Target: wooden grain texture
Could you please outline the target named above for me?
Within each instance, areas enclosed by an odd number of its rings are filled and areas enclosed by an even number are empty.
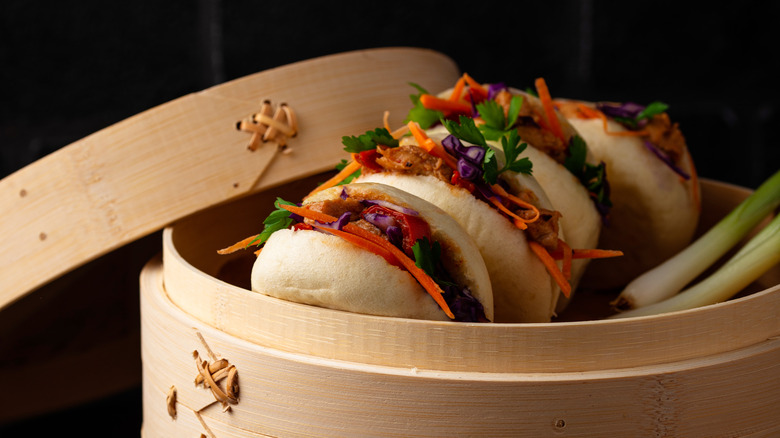
[[[342,156],[340,140],[343,135],[360,134],[381,124],[383,112],[389,109],[393,121],[401,121],[410,105],[408,95],[414,91],[407,82],[416,81],[435,90],[450,85],[458,75],[456,66],[448,57],[430,50],[410,48],[387,48],[352,52],[305,61],[254,74],[168,102],[106,128],[50,154],[0,181],[0,234],[4,237],[0,247],[0,310],[23,295],[58,276],[127,243],[160,229],[177,219],[222,202],[332,168]],[[290,154],[280,154],[275,144],[269,143],[255,151],[248,151],[249,134],[236,130],[236,122],[260,110],[261,101],[268,99],[273,104],[287,103],[297,114],[299,134],[288,142]]]
[[[422,321],[377,317],[338,311],[288,302],[251,292],[219,277],[223,267],[231,262],[214,251],[259,231],[260,206],[270,207],[276,196],[282,194],[293,201],[315,186],[316,176],[292,185],[260,193],[232,204],[208,210],[178,222],[163,232],[163,251],[166,291],[172,302],[196,319],[236,337],[260,345],[284,351],[367,364],[446,371],[474,371],[510,373],[571,372],[597,371],[605,367],[624,368],[686,360],[748,347],[780,334],[780,266],[765,275],[753,286],[760,291],[744,298],[690,311],[642,318],[539,324],[474,324]],[[744,189],[704,179],[704,223],[712,223],[714,217],[725,214],[750,192]],[[248,278],[253,256],[248,252],[237,257],[249,257],[241,271]]]
[[[373,365],[322,358],[303,353],[290,353],[254,344],[225,333],[191,317],[168,300],[163,284],[163,269],[160,258],[150,261],[141,276],[144,437],[192,436],[241,437],[425,437],[429,436],[542,437],[576,436],[585,437],[775,436],[780,430],[780,421],[776,414],[780,401],[780,338],[766,339],[744,348],[691,359],[625,368],[613,368],[614,363],[604,360],[598,370],[579,372],[535,372],[525,373],[481,372],[482,366],[468,371],[447,371]],[[206,389],[192,385],[195,374],[192,351],[203,355],[207,348],[239,368],[240,399],[225,413]],[[165,399],[171,385],[177,388],[176,419],[168,416]],[[584,352],[572,339],[569,347]],[[437,349],[435,345],[417,345],[421,348]],[[288,327],[290,336],[297,336],[293,327]]]

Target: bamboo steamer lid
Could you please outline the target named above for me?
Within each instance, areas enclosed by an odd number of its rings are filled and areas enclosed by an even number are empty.
[[[450,58],[432,50],[412,48],[388,48],[341,53],[291,64],[241,78],[165,103],[104,129],[59,150],[0,180],[0,207],[4,213],[0,233],[5,237],[0,250],[0,310],[30,291],[79,266],[199,210],[302,177],[332,169],[343,156],[340,140],[343,135],[360,134],[381,124],[384,110],[390,112],[391,122],[398,125],[409,109],[410,79],[433,89],[451,84],[458,75],[457,67]],[[250,135],[234,128],[237,122],[259,112],[265,100],[272,105],[271,119],[284,103],[294,111],[297,127],[293,139],[279,133],[264,147],[249,151]],[[286,154],[278,146],[281,139],[290,148]],[[283,116],[281,125],[291,125]]]
[[[26,321],[33,321],[37,329],[58,322],[46,316],[73,312],[75,318],[91,320],[87,308],[99,313],[119,291],[113,289],[111,271],[99,276],[101,290],[82,278],[103,266],[122,261],[122,257],[148,251],[163,226],[201,210],[311,175],[331,170],[342,157],[340,137],[375,128],[387,110],[391,123],[398,124],[409,109],[410,79],[433,89],[447,86],[460,75],[453,61],[441,53],[421,48],[391,47],[335,54],[274,68],[189,94],[129,118],[75,142],[0,180],[0,207],[4,213],[0,226],[0,307],[4,347],[13,348],[14,357],[0,365],[3,374],[19,376],[5,386],[9,393],[37,392],[38,398],[20,404],[15,398],[3,398],[0,407],[0,422],[95,399],[140,383],[139,328],[134,321],[120,321],[97,336],[85,336],[76,345],[87,351],[70,351],[71,342],[60,340],[42,356],[37,332],[31,334],[23,328]],[[109,372],[83,373],[83,363],[102,363]],[[251,118],[259,123],[238,129],[237,123]],[[96,319],[85,327],[93,330],[105,321]],[[30,343],[31,359],[26,359],[24,347]],[[126,301],[113,301],[112,309],[123,305]],[[140,263],[132,275],[136,277],[144,263]],[[70,373],[69,379],[55,377]]]
[[[780,394],[780,319],[780,269],[776,268],[757,281],[751,294],[719,305],[652,317],[529,324],[474,324],[382,318],[289,303],[245,290],[230,277],[231,266],[244,263],[240,254],[234,260],[215,253],[221,242],[250,234],[275,196],[295,198],[322,179],[316,176],[189,217],[164,230],[162,257],[147,264],[141,279],[143,321],[144,405],[144,436],[208,436],[224,437],[371,436],[502,436],[525,437],[560,436],[769,436],[780,431],[780,422],[775,415]],[[192,352],[208,364],[225,359],[237,372],[235,401],[222,404],[208,388],[191,383],[198,372]],[[748,195],[748,190],[713,181],[703,180],[703,227],[708,227]],[[227,392],[225,379],[215,384]]]

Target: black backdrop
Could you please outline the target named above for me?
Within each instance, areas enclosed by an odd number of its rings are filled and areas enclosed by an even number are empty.
[[[521,88],[531,84],[535,77],[544,76],[555,96],[646,103],[659,99],[669,104],[671,117],[680,123],[701,176],[754,188],[779,167],[780,151],[771,130],[778,128],[778,2],[728,2],[725,8],[699,6],[694,2],[603,2],[594,0],[546,2],[475,2],[458,5],[454,2],[264,2],[218,0],[109,2],[90,0],[71,2],[0,1],[0,178],[64,146],[113,123],[184,94],[262,70],[321,55],[357,49],[390,46],[414,46],[435,49],[452,57],[462,69],[484,83],[502,81]],[[138,389],[78,410],[58,414],[57,421],[77,421],[102,406],[129,403],[126,417],[116,421],[135,437],[140,426]],[[19,425],[32,437],[43,420]]]

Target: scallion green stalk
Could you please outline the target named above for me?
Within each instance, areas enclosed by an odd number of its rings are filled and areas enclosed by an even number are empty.
[[[707,305],[719,303],[730,299],[774,266],[780,263],[780,215],[777,215],[771,222],[758,233],[730,259],[714,273],[698,283],[674,296],[663,301],[620,313],[611,318],[618,318],[644,316],[691,309]]]
[[[639,308],[666,300],[676,294],[730,250],[750,231],[780,205],[780,171],[778,171],[758,187],[754,192],[714,226],[690,245],[677,254],[656,267],[639,276],[627,285],[615,302],[617,308],[627,310]]]

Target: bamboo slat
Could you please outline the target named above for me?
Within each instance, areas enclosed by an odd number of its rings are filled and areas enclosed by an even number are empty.
[[[456,65],[447,57],[431,50],[410,48],[389,48],[351,52],[308,60],[251,75],[173,100],[106,128],[65,147],[0,180],[0,209],[4,215],[0,225],[0,235],[5,236],[0,246],[0,310],[28,292],[81,265],[123,245],[159,229],[177,219],[216,204],[332,168],[342,156],[340,137],[349,133],[360,134],[381,124],[383,112],[389,109],[393,122],[400,123],[410,105],[408,97],[413,91],[408,83],[411,79],[433,89],[444,88],[458,76]],[[286,141],[289,150],[282,154],[274,141],[249,152],[247,148],[251,135],[236,129],[237,122],[259,111],[264,99],[276,106],[286,102],[296,115],[299,134]]]

